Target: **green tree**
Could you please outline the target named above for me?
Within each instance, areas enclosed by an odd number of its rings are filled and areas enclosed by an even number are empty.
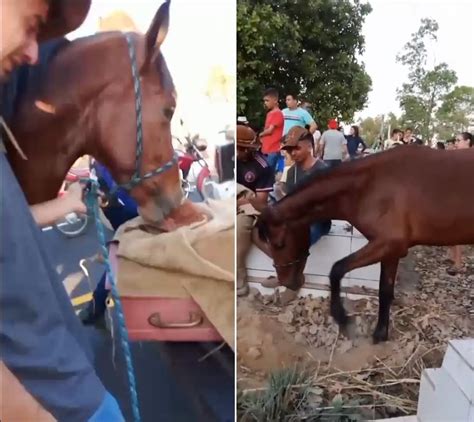
[[[437,122],[437,131],[441,139],[448,139],[458,132],[467,131],[470,127],[474,126],[474,87],[462,86],[458,86],[445,96],[441,105],[436,114]]]
[[[238,112],[247,116],[251,122],[262,125],[264,114],[262,98],[263,91],[270,86],[277,88],[283,96],[288,93],[295,93],[311,104],[311,109],[319,123],[325,123],[329,117],[337,117],[346,121],[352,120],[354,113],[364,107],[371,87],[371,80],[357,57],[364,52],[364,38],[361,33],[364,20],[371,10],[370,5],[359,0],[277,0],[239,0],[237,8],[237,41],[238,45],[237,64],[237,84]]]
[[[361,136],[370,147],[375,143],[378,138],[380,134],[382,123],[382,116],[376,116],[375,118],[369,117],[362,119],[358,122],[359,127]]]
[[[421,134],[424,139],[431,139],[436,127],[435,116],[442,100],[451,90],[457,81],[456,73],[450,69],[446,63],[441,63],[431,68],[427,65],[428,54],[427,41],[437,41],[438,23],[434,20],[425,18],[421,20],[421,24],[417,32],[413,33],[410,41],[405,45],[402,53],[397,56],[397,61],[409,68],[408,80],[398,91],[398,97],[403,114],[401,119],[405,125],[411,126]]]
[[[375,117],[368,117],[364,119],[360,119],[358,123],[360,130],[361,135],[368,145],[373,146],[378,140],[381,135],[382,137],[382,141],[384,141],[390,136],[389,131],[401,127],[401,122],[393,112],[391,112],[384,116],[382,114]]]

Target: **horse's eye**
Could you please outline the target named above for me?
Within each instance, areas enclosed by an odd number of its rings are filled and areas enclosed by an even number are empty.
[[[171,120],[174,114],[175,110],[174,106],[169,108],[165,108],[163,112],[164,112],[165,117],[169,120]]]

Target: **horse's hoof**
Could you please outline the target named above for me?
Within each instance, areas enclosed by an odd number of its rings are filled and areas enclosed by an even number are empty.
[[[289,304],[291,302],[298,298],[298,291],[294,291],[287,288],[284,291],[279,294],[279,301],[278,301],[281,306],[285,306]]]
[[[378,344],[382,342],[386,342],[388,339],[388,334],[386,330],[384,329],[382,330],[376,330],[373,334],[373,342],[374,344]]]
[[[344,327],[348,324],[349,320],[349,319],[344,308],[341,304],[333,304],[335,305],[331,305],[331,315],[335,320],[338,324],[339,326]]]

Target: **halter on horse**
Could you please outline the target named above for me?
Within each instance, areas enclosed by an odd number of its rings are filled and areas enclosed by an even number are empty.
[[[143,182],[143,181],[165,172],[177,164],[178,158],[177,153],[175,152],[172,159],[156,169],[140,176],[143,151],[142,109],[142,97],[140,80],[137,68],[136,51],[132,40],[129,34],[126,34],[126,38],[128,46],[131,63],[132,74],[134,82],[135,106],[137,127],[136,138],[136,161],[135,172],[128,183],[118,185],[116,189],[120,187],[128,191],[130,191],[136,186]]]

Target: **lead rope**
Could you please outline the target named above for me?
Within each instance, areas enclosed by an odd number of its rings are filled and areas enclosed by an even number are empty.
[[[89,210],[92,211],[95,221],[98,237],[105,263],[106,269],[111,285],[111,293],[115,304],[119,331],[119,338],[126,362],[127,372],[133,417],[133,422],[141,422],[135,376],[129,339],[124,316],[122,304],[118,291],[116,282],[116,278],[111,266],[108,249],[106,243],[104,228],[100,218],[99,209],[99,186],[97,181],[93,179],[88,179],[90,186],[86,194],[86,203]]]

